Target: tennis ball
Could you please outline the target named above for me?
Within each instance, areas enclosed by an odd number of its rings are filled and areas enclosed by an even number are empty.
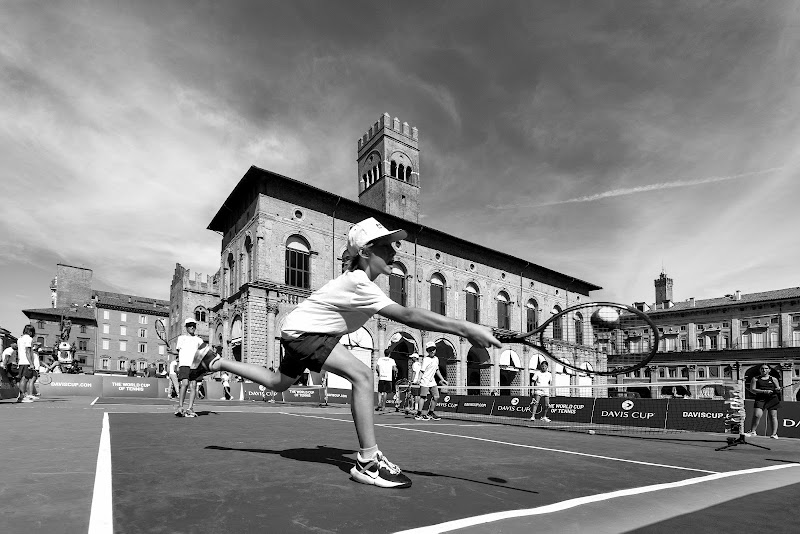
[[[597,328],[612,329],[618,328],[620,324],[620,318],[619,313],[616,309],[609,307],[599,307],[591,316],[590,321],[593,327]]]
[[[595,430],[588,430],[588,434],[593,435],[596,433]]]

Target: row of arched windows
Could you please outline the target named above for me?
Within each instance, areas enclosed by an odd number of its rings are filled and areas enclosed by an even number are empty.
[[[390,172],[392,177],[397,178],[403,181],[411,183],[412,169],[410,165],[405,165],[401,163],[396,162],[395,160],[391,160],[390,167]]]
[[[412,180],[412,167],[409,165],[405,165],[394,160],[391,160],[390,167],[390,175],[394,178],[410,183]],[[362,181],[365,189],[371,186],[381,178],[382,174],[382,164],[380,161],[366,172],[362,174]]]

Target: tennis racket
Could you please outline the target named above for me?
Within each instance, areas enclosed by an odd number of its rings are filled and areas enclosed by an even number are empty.
[[[788,388],[790,389],[794,387],[796,384],[800,383],[800,379],[796,379],[794,380],[793,380],[789,383],[779,387],[774,390],[776,392],[781,391]]]
[[[494,336],[503,343],[519,343],[532,347],[565,367],[589,375],[611,376],[630,373],[646,366],[658,351],[660,335],[657,327],[646,314],[633,307],[609,302],[594,302],[575,305],[555,314],[539,327],[529,332],[520,334],[500,329],[494,329]]]
[[[167,338],[167,334],[166,329],[164,323],[161,319],[155,320],[155,328],[157,336],[166,344],[168,352],[171,352],[170,344]]]

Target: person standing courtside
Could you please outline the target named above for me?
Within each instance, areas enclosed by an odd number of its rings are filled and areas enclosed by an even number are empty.
[[[168,369],[168,376],[170,383],[169,398],[179,398],[180,387],[177,372],[178,374],[178,357],[176,353],[173,360],[170,363]],[[174,397],[173,396],[172,391],[174,388]]]
[[[780,397],[778,393],[781,389],[779,384],[776,378],[770,375],[771,369],[769,365],[765,363],[759,366],[760,375],[752,377],[749,389],[755,395],[754,404],[754,408],[750,431],[745,434],[750,435],[756,435],[756,430],[765,411],[768,413],[767,426],[767,431],[770,438],[777,439],[778,420],[777,413],[781,403]]]
[[[412,406],[405,405],[405,415],[408,416],[414,415],[413,410],[415,410],[420,401],[420,389],[421,367],[420,357],[418,353],[414,352],[409,357],[411,361],[410,372],[410,394],[412,398]]]
[[[23,402],[28,403],[34,401],[33,395],[27,393],[28,386],[36,371],[32,366],[34,358],[32,349],[35,330],[32,325],[25,325],[23,329],[23,335],[17,340],[18,350],[18,360],[19,392],[19,396],[16,402]]]
[[[427,342],[425,346],[426,354],[421,363],[420,394],[420,399],[418,403],[418,411],[415,420],[438,420],[442,419],[435,413],[435,408],[439,398],[437,379],[443,382],[445,381],[439,369],[439,360],[436,354],[436,346],[434,342]],[[426,399],[429,399],[429,407],[426,415],[422,411]]]
[[[539,404],[542,404],[542,417],[539,419],[543,422],[550,422],[547,413],[550,407],[549,398],[549,389],[543,389],[552,384],[552,375],[548,370],[548,364],[545,360],[539,363],[539,368],[532,373],[531,380],[531,385],[542,389],[534,389],[533,401],[531,405],[531,421],[535,420],[535,418]]]
[[[384,411],[388,394],[393,393],[393,381],[398,373],[396,362],[390,357],[388,348],[381,357],[376,361],[376,368],[378,375],[378,405],[374,411]]]
[[[185,326],[187,333],[179,336],[177,340],[176,347],[179,365],[178,372],[178,377],[180,385],[179,396],[179,405],[174,414],[179,417],[198,417],[193,410],[195,399],[197,392],[197,378],[203,375],[191,367],[197,350],[203,342],[202,338],[196,335],[196,323],[194,319],[185,319]],[[187,388],[189,391],[189,402],[188,409],[183,409]]]
[[[9,381],[13,382],[17,381],[18,357],[17,353],[18,349],[18,345],[15,341],[9,347],[5,348],[2,354],[2,360],[0,360],[0,367],[4,370]]]

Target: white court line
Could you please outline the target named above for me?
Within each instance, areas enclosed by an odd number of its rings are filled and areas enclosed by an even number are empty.
[[[94,406],[97,401],[98,401],[100,397],[98,397],[94,399],[90,404],[90,406]]]
[[[719,473],[716,471],[704,470],[679,466],[640,461],[572,451],[502,441],[484,438],[445,433],[404,426],[387,425],[375,423],[375,426],[379,426],[408,431],[426,433],[443,436],[480,441],[497,444],[566,454],[627,463],[672,469],[714,474]],[[346,422],[352,422],[347,420],[328,418],[320,416],[312,416],[304,414],[294,414],[286,413],[286,415],[292,415],[300,417],[309,417]]]
[[[394,534],[432,534],[446,532],[507,519],[547,514],[561,511],[586,504],[604,501],[620,497],[636,495],[708,482],[729,477],[747,475],[768,471],[796,467],[798,465],[780,465],[721,473],[692,478],[680,481],[615,491],[607,493],[571,499],[553,504],[530,509],[499,512],[457,520],[401,531]]]
[[[103,420],[98,455],[88,534],[113,534],[112,487],[112,478],[109,421],[109,413],[105,412]]]

